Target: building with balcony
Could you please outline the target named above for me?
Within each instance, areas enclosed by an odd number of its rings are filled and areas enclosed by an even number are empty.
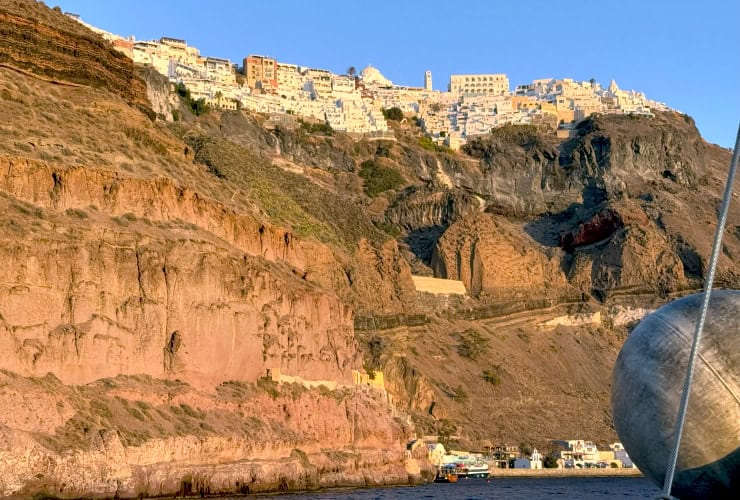
[[[253,90],[259,90],[264,92],[269,89],[275,89],[278,87],[277,74],[277,63],[275,59],[258,55],[250,55],[243,60],[243,65],[246,83],[249,88]],[[262,85],[257,84],[262,83]]]
[[[599,451],[595,444],[591,441],[579,440],[570,440],[566,441],[555,441],[564,448],[561,452],[561,457],[565,462],[566,466],[584,465],[585,463],[593,464],[597,463],[600,459]]]
[[[305,78],[310,85],[308,87],[315,97],[327,97],[332,91],[332,73],[328,70],[312,68],[309,68],[302,71]]]
[[[448,90],[454,94],[465,95],[478,95],[482,94],[501,95],[505,95],[510,92],[508,77],[504,74],[468,74],[464,75],[451,75]]]
[[[276,67],[277,79],[277,87],[280,94],[287,93],[296,92],[302,89],[304,82],[303,76],[301,74],[297,65],[278,62]]]
[[[518,459],[520,452],[518,446],[505,444],[493,447],[490,453],[490,457],[494,461],[495,467],[504,469],[509,468],[513,465],[514,460]]]
[[[203,64],[205,72],[207,78],[226,84],[235,84],[236,82],[233,67],[230,61],[231,60],[212,57],[206,57]]]
[[[356,88],[355,81],[354,77],[349,76],[345,75],[331,75],[331,88],[333,93],[345,93],[354,92]]]

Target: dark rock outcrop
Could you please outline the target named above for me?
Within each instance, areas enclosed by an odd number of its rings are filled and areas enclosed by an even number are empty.
[[[42,3],[29,0],[13,0],[0,3],[0,64],[29,72],[52,80],[106,89],[119,95],[146,113],[154,115],[147,101],[145,83],[137,74],[133,61],[114,49],[107,41],[56,9],[48,9]]]

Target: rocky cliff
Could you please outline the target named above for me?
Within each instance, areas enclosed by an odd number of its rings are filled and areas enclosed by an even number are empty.
[[[230,381],[216,386],[214,392],[202,393],[182,382],[157,380],[147,376],[107,378],[81,387],[67,387],[50,374],[42,378],[28,379],[2,371],[0,443],[0,494],[65,498],[92,498],[212,495],[241,495],[258,492],[303,490],[337,486],[367,486],[422,481],[421,471],[408,473],[405,446],[408,430],[399,422],[388,419],[386,404],[374,398],[372,393],[351,390],[329,391],[307,390],[296,384],[279,387],[264,380],[257,385]]]
[[[0,64],[23,70],[47,78],[51,81],[103,88],[118,94],[144,112],[151,114],[152,110],[146,98],[146,85],[137,76],[133,61],[116,51],[107,42],[72,19],[62,14],[58,7],[52,11],[42,3],[23,0],[7,0],[0,5],[0,25],[4,26],[0,34]]]
[[[165,229],[159,223],[128,216],[125,226],[107,226],[100,213],[68,211],[58,216],[41,210],[41,225],[2,247],[3,266],[0,330],[5,357],[2,367],[27,375],[42,375],[50,371],[67,383],[83,383],[118,374],[149,374],[153,376],[179,378],[201,387],[227,380],[254,380],[272,370],[306,378],[350,382],[350,370],[359,366],[352,331],[351,309],[335,297],[300,279],[291,271],[236,251],[213,237],[187,227]],[[24,219],[24,205],[4,203],[4,227]]]

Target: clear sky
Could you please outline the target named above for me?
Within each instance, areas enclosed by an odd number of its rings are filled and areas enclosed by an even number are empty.
[[[240,63],[247,54],[269,55],[283,62],[328,69],[338,73],[372,64],[395,83],[422,86],[424,70],[432,70],[435,89],[446,90],[450,73],[508,73],[512,87],[541,77],[595,79],[606,86],[614,78],[622,89],[643,91],[649,98],[661,101],[694,117],[703,136],[709,141],[732,148],[740,119],[740,6],[739,0],[565,0],[559,1],[417,0],[199,0],[47,0],[48,5],[79,14],[86,22],[115,33],[144,40],[166,36],[185,39],[204,55],[227,58]]]

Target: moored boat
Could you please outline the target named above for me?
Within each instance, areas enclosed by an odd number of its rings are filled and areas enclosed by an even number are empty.
[[[457,482],[458,478],[457,474],[453,472],[446,472],[439,470],[434,480],[435,483],[453,483]]]
[[[471,464],[459,464],[456,469],[457,475],[461,478],[489,478],[489,467],[487,463],[478,462]]]

